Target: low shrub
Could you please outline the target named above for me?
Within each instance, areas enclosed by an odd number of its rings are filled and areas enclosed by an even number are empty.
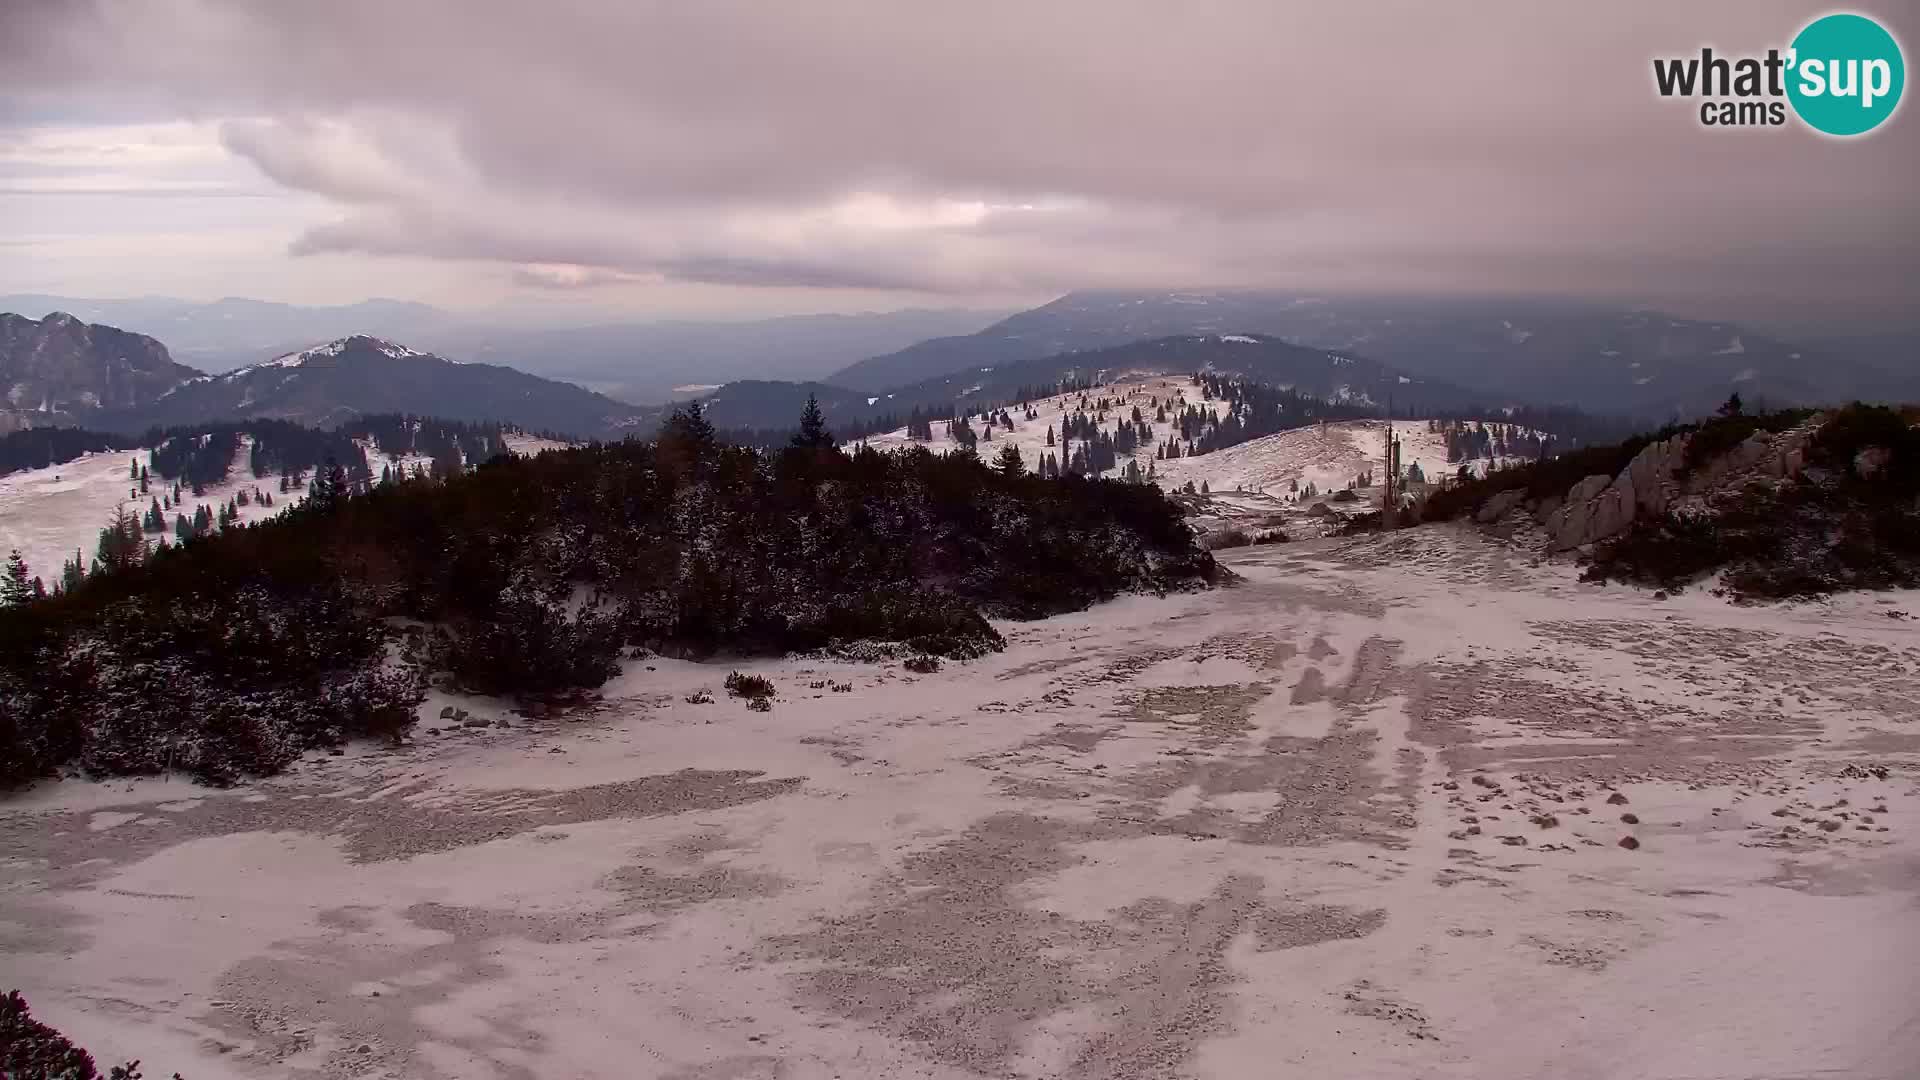
[[[751,700],[765,699],[774,696],[775,688],[771,681],[763,677],[755,675],[746,675],[734,670],[726,679],[724,685],[730,695]]]
[[[1254,542],[1253,537],[1247,532],[1238,528],[1229,528],[1206,534],[1202,539],[1202,546],[1210,551],[1214,551],[1249,546]]]
[[[24,997],[16,990],[0,999],[0,1076],[13,1080],[143,1080],[139,1060],[112,1067],[104,1074],[100,1073],[94,1058],[55,1029],[33,1018]],[[172,1080],[182,1080],[176,1072]]]
[[[917,673],[926,674],[937,672],[941,666],[941,662],[938,657],[929,655],[918,655],[910,658],[903,662],[903,666],[906,670]]]

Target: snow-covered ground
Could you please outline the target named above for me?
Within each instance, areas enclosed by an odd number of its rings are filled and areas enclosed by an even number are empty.
[[[1385,466],[1385,422],[1369,420],[1337,422],[1277,433],[1208,454],[1182,459],[1154,461],[1155,442],[1163,442],[1175,429],[1173,408],[1168,423],[1153,425],[1156,438],[1134,452],[1143,471],[1153,462],[1156,482],[1169,489],[1204,482],[1214,493],[1239,490],[1285,496],[1294,485],[1312,484],[1322,493],[1342,488],[1366,471],[1383,478]],[[1021,411],[1008,409],[1015,430],[995,429],[992,442],[979,442],[975,449],[989,460],[1009,441],[1018,447],[1029,470],[1035,468],[1042,454],[1051,451],[1064,467],[1058,435],[1062,420],[1078,407],[1080,391],[1033,402],[1038,418],[1028,422]],[[1208,399],[1186,376],[1132,376],[1084,393],[1091,402],[1103,396],[1122,400],[1118,413],[1127,417],[1136,405],[1149,422],[1154,416],[1153,400],[1176,401],[1222,412],[1226,402]],[[1417,465],[1434,480],[1459,468],[1447,463],[1446,436],[1428,431],[1426,423],[1401,421],[1393,425],[1401,440],[1403,466]],[[914,444],[903,429],[864,440],[879,450]],[[934,438],[924,444],[936,453],[954,449],[943,423],[934,424]],[[1483,474],[1490,461],[1480,458],[1471,465]],[[1047,428],[1054,429],[1056,446],[1046,447]],[[1110,412],[1105,427],[1110,432],[1114,413]],[[983,426],[977,417],[972,424],[977,432]]]
[[[147,450],[88,454],[64,464],[0,476],[0,560],[12,549],[20,550],[32,573],[49,585],[59,577],[62,564],[79,550],[89,565],[94,557],[99,532],[121,506],[138,516],[149,509],[151,499],[171,490],[171,483],[150,474],[149,495],[136,495],[138,483],[129,479],[129,464],[148,464]],[[169,524],[167,539],[171,543],[174,514],[183,512],[191,519],[196,505],[205,504],[214,512],[241,491],[251,492],[256,488],[273,495],[272,507],[252,503],[238,509],[240,523],[249,523],[277,513],[297,503],[301,492],[279,493],[277,476],[255,479],[247,465],[252,441],[243,435],[226,482],[208,487],[203,497],[183,490],[184,507],[163,511]],[[509,435],[506,442],[515,453],[532,454],[566,444],[529,436]],[[368,458],[376,479],[391,460],[373,451],[368,443]],[[393,467],[410,471],[414,464],[430,467],[427,457],[406,456]]]
[[[1243,582],[1211,593],[1123,599],[1082,614],[1008,625],[1006,652],[930,674],[801,658],[747,664],[636,660],[590,712],[526,720],[491,702],[457,703],[512,726],[419,732],[413,745],[313,758],[285,777],[221,793],[163,780],[50,784],[0,804],[0,964],[39,1014],[106,1058],[191,1077],[727,1078],[1534,1078],[1909,1077],[1920,1058],[1920,632],[1920,593],[1771,608],[1587,586],[1464,531],[1430,528],[1225,554]],[[768,676],[780,691],[771,713],[751,713],[719,689],[732,666]]]

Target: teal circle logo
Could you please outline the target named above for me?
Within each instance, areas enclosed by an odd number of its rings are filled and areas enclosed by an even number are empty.
[[[1824,16],[1803,27],[1791,44],[1788,98],[1801,120],[1819,132],[1841,137],[1865,134],[1881,124],[1896,110],[1904,88],[1904,61],[1897,41],[1877,22],[1859,14],[1844,13]]]

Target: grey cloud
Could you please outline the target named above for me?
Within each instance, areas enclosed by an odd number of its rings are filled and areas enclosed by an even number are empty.
[[[521,264],[559,263],[717,284],[963,292],[1163,284],[1577,292],[1657,302],[1671,295],[1733,310],[1781,305],[1887,314],[1920,301],[1920,127],[1910,103],[1885,131],[1855,143],[1826,142],[1800,130],[1705,132],[1687,104],[1654,96],[1649,59],[1699,49],[1757,50],[1781,43],[1824,4],[1768,2],[1637,5],[1203,2],[1176,6],[1096,0],[934,6],[813,0],[804,4],[453,0],[244,3],[239,0],[33,0],[6,17],[30,32],[0,36],[0,87],[78,100],[143,96],[193,115],[231,116],[223,141],[276,183],[340,203],[343,219],[305,234],[295,251],[412,255]],[[853,193],[1069,208],[988,212],[972,223],[889,229],[823,221],[822,213]],[[1920,39],[1920,6],[1909,1],[1874,9],[1910,42]]]

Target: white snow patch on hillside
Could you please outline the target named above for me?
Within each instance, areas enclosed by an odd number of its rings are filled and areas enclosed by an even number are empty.
[[[1737,355],[1744,354],[1745,350],[1744,343],[1740,336],[1735,335],[1727,346],[1715,351],[1714,355]]]
[[[1117,412],[1109,412],[1103,429],[1111,432],[1115,415],[1126,416],[1137,406],[1154,433],[1133,455],[1143,473],[1152,465],[1155,482],[1170,491],[1192,481],[1197,487],[1204,482],[1213,493],[1232,492],[1237,485],[1246,491],[1285,496],[1294,482],[1324,491],[1342,489],[1364,471],[1384,477],[1384,423],[1376,420],[1345,421],[1285,431],[1198,456],[1156,461],[1154,449],[1176,430],[1171,418],[1189,405],[1223,414],[1226,402],[1201,399],[1202,390],[1185,377],[1130,374],[1119,381],[1084,392],[1090,405],[1104,396],[1118,400]],[[1026,469],[1034,470],[1043,455],[1051,452],[1064,468],[1066,456],[1059,437],[1062,421],[1074,412],[1083,394],[1076,392],[1031,402],[1038,418],[1028,422],[1022,409],[1010,406],[1005,409],[1015,425],[1011,432],[996,424],[991,441],[978,441],[976,451],[989,461],[1010,443],[1019,449]],[[1395,426],[1401,438],[1403,466],[1418,464],[1430,479],[1455,472],[1459,464],[1448,465],[1445,435],[1428,432],[1423,422],[1400,422]],[[902,428],[862,440],[876,449],[889,450],[915,445]],[[935,454],[955,449],[943,423],[933,424],[933,438],[923,444]],[[1169,423],[1153,423],[1155,399],[1169,404]],[[1124,457],[1106,476],[1117,476],[1126,464]],[[1487,460],[1471,463],[1476,473],[1485,473]],[[977,415],[971,424],[977,434],[985,426]],[[1055,446],[1046,446],[1047,429],[1053,429]],[[1356,401],[1366,401],[1364,395],[1350,395]]]
[[[129,495],[139,487],[129,476],[131,464],[149,465],[149,449],[83,455],[74,461],[41,469],[19,471],[0,478],[0,558],[19,548],[31,571],[50,585],[59,575],[62,564],[78,550],[91,565],[100,530],[121,506],[137,516],[147,513],[153,500],[171,492],[173,484],[150,471],[148,495]],[[242,491],[269,493],[275,502],[269,507],[254,501],[237,508],[240,523],[252,523],[277,514],[304,498],[304,491],[279,492],[277,473],[256,479],[248,464],[253,441],[243,434],[225,482],[206,487],[202,497],[183,487],[181,506],[164,510],[167,542],[172,543],[175,514],[191,517],[202,503],[213,513]],[[432,467],[430,458],[406,454],[396,461],[379,453],[368,440],[360,440],[376,482],[389,464],[398,476]],[[505,440],[511,453],[528,455],[571,444],[512,433]],[[152,541],[161,534],[147,534]]]
[[[1221,336],[1221,341],[1231,343],[1260,344],[1259,339],[1244,335],[1232,334]]]

